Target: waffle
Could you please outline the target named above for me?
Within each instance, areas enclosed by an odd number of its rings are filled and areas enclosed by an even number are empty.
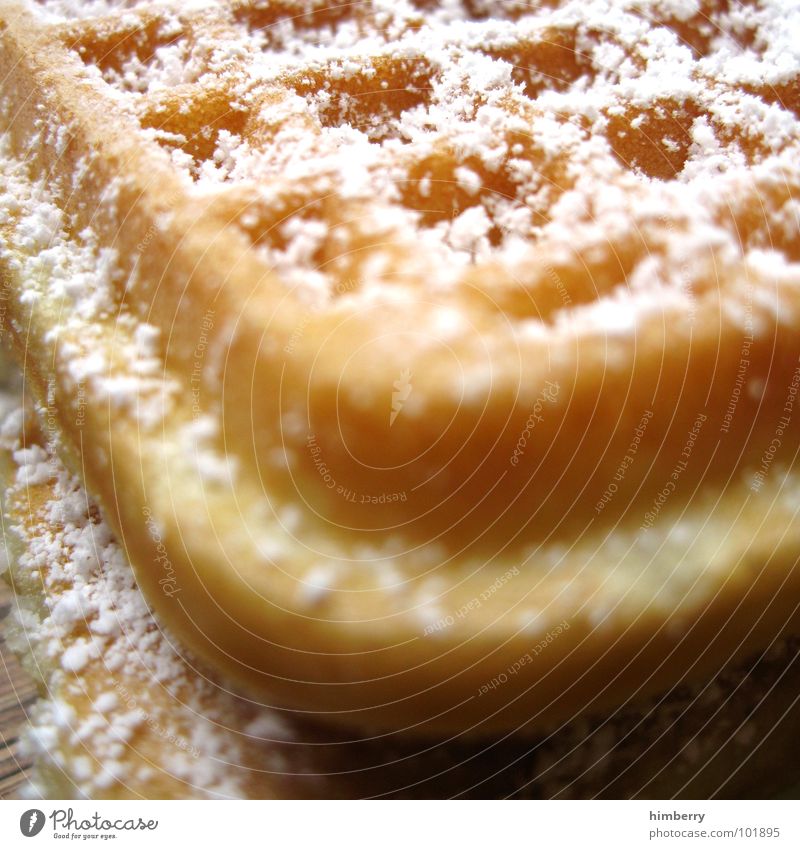
[[[27,798],[450,798],[636,798],[750,798],[792,793],[796,774],[793,746],[800,728],[797,638],[775,641],[766,651],[725,668],[701,686],[680,687],[651,699],[632,699],[613,712],[576,721],[538,739],[408,740],[408,735],[345,733],[308,721],[304,714],[278,710],[232,694],[203,664],[186,652],[151,614],[102,511],[48,447],[32,416],[1,396],[0,467],[6,484],[3,502],[7,574],[16,599],[6,632],[9,642],[38,683],[41,695],[20,735],[20,750],[33,764],[24,793]]]
[[[412,734],[533,732],[701,677],[797,628],[797,482],[800,279],[797,268],[798,98],[792,3],[647,2],[553,4],[282,2],[269,3],[80,5],[3,3],[3,319],[55,448],[98,499],[151,607],[179,641],[241,693],[332,723]]]

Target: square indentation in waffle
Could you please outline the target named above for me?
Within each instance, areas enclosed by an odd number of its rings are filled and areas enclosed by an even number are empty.
[[[164,88],[191,81],[199,75],[201,67],[192,57],[184,26],[178,18],[171,19],[151,13],[139,14],[130,13],[122,18],[97,19],[88,30],[83,27],[67,27],[63,35],[64,43],[77,53],[87,67],[97,69],[106,83],[123,92],[130,93],[145,93],[152,89]]]
[[[748,165],[780,150],[796,133],[796,81],[775,58],[775,19],[753,5],[735,6],[724,0],[704,0],[683,11],[662,0],[624,4],[611,16],[591,4],[578,15],[571,3],[535,8],[519,3],[400,3],[247,2],[237,1],[214,6],[114,12],[77,25],[63,24],[62,40],[134,110],[144,131],[168,152],[199,193],[212,196],[221,218],[240,227],[288,282],[319,294],[342,292],[342,281],[363,277],[379,246],[399,246],[385,266],[395,266],[413,243],[424,261],[401,264],[400,275],[415,276],[426,262],[430,270],[507,260],[523,242],[542,240],[558,225],[562,200],[577,189],[594,197],[604,184],[623,184],[630,174],[641,181],[684,182],[714,174],[715,159]],[[765,85],[751,82],[765,62],[777,66]],[[386,280],[386,270],[372,270],[371,276]]]
[[[305,47],[316,45],[330,45],[352,43],[360,37],[376,30],[376,24],[372,2],[327,2],[319,0],[298,3],[293,0],[277,0],[273,2],[249,2],[245,0],[235,0],[232,6],[233,20],[245,26],[248,34],[260,50],[294,52],[300,55]]]

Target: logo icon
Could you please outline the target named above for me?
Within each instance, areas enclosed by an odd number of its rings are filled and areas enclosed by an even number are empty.
[[[401,372],[398,380],[393,382],[392,405],[389,424],[391,428],[412,391],[411,378],[411,374],[410,370],[406,369]]]
[[[45,825],[45,815],[41,810],[35,809],[31,809],[24,812],[20,818],[20,829],[22,834],[28,837],[32,837],[38,835]]]

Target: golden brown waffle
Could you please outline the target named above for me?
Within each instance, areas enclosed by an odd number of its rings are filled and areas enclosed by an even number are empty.
[[[271,703],[353,726],[411,731],[537,729],[708,673],[798,625],[797,477],[799,356],[797,47],[791,41],[792,4],[650,3],[376,3],[333,5],[311,2],[93,6],[3,4],[3,230],[4,318],[53,440],[105,509],[150,604],[181,641],[238,687]]]
[[[799,639],[774,642],[765,652],[722,670],[711,680],[693,688],[681,687],[650,700],[633,699],[610,714],[571,723],[538,739],[499,738],[473,742],[452,738],[412,741],[404,735],[345,733],[306,722],[303,712],[279,711],[233,695],[175,641],[150,614],[120,548],[97,505],[45,445],[31,418],[0,394],[0,469],[5,480],[3,506],[4,553],[10,562],[6,577],[16,594],[6,633],[12,646],[39,684],[41,696],[21,733],[21,754],[33,761],[26,796],[49,798],[310,798],[394,797],[653,798],[762,797],[790,791],[797,778],[793,747],[800,725]]]

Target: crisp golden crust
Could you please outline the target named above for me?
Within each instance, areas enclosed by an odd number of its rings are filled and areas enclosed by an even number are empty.
[[[5,432],[2,460],[10,479],[4,500],[5,547],[11,558],[10,579],[17,600],[8,632],[9,642],[41,685],[42,697],[31,712],[30,727],[24,732],[25,752],[35,758],[29,793],[46,798],[333,798],[452,795],[473,791],[479,795],[504,795],[514,790],[508,774],[500,781],[507,746],[479,748],[453,743],[402,745],[389,737],[355,737],[308,726],[298,718],[237,697],[213,682],[192,657],[186,656],[150,614],[132,578],[131,570],[98,512],[78,483],[43,447],[30,427],[25,440],[8,439],[11,426]]]
[[[798,734],[798,640],[779,641],[745,663],[729,665],[714,678],[693,688],[681,687],[652,700],[634,700],[614,712],[573,723],[536,740],[503,738],[470,743],[456,738],[413,742],[404,736],[347,734],[307,723],[305,717],[236,697],[182,650],[148,610],[117,543],[96,505],[46,446],[31,418],[0,398],[3,413],[0,434],[4,545],[15,602],[6,632],[11,645],[39,683],[41,695],[22,734],[22,752],[34,762],[27,795],[45,798],[332,798],[391,797],[653,798],[760,797],[788,791],[796,777],[793,742]]]
[[[31,383],[61,436],[65,456],[97,494],[151,604],[180,639],[235,684],[279,704],[352,725],[416,731],[538,729],[710,672],[796,626],[796,396],[800,373],[796,208],[798,131],[793,71],[774,59],[787,51],[779,2],[756,8],[697,3],[699,19],[674,12],[670,2],[621,4],[612,16],[590,3],[537,10],[502,3],[495,22],[467,4],[462,12],[375,3],[333,8],[318,4],[148,5],[77,23],[3,4],[4,110],[9,119],[3,174],[14,198],[3,207],[8,326]]]

